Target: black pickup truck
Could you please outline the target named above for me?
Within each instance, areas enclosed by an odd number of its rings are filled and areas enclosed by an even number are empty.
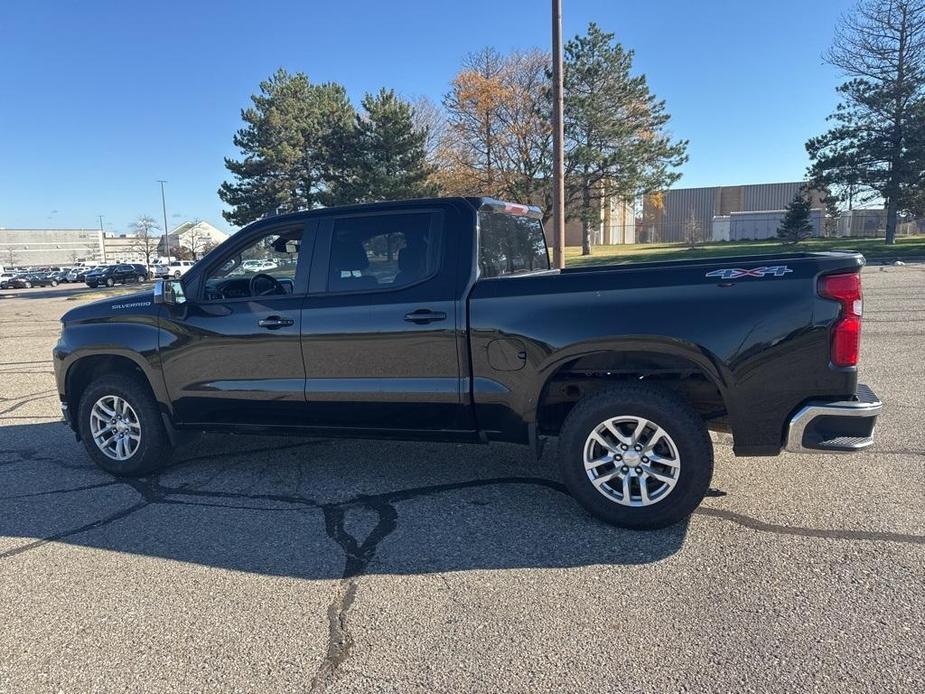
[[[657,262],[562,270],[551,269],[539,209],[483,198],[449,198],[372,204],[295,213],[255,222],[209,253],[180,280],[159,280],[151,291],[99,301],[68,311],[53,360],[64,415],[98,465],[117,475],[141,475],[157,469],[191,430],[480,442],[505,441],[539,447],[546,437],[557,437],[562,477],[577,500],[602,520],[625,527],[656,528],[684,519],[699,503],[710,485],[714,456],[708,429],[732,433],[736,456],[773,456],[783,451],[855,451],[871,444],[880,402],[856,377],[862,308],[860,278],[864,257],[851,251]]]

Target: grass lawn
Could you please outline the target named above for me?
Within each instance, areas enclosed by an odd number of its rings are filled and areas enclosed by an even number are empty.
[[[916,256],[925,257],[925,235],[898,238],[895,245],[887,246],[882,238],[856,238],[810,239],[793,246],[785,245],[773,240],[707,243],[691,250],[684,244],[645,244],[593,246],[591,256],[581,256],[581,247],[566,247],[566,265],[573,266],[611,264],[695,258],[784,253],[798,251],[855,250],[860,252],[868,259],[899,259]]]

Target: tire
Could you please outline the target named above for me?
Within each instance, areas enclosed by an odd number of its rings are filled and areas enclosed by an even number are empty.
[[[179,271],[175,271],[174,273],[174,277],[175,279],[179,279],[181,276],[181,272]]]
[[[115,282],[112,277],[108,278],[107,278],[105,283],[107,287],[113,287],[115,283]]]
[[[126,374],[112,374],[103,376],[91,383],[83,393],[78,408],[78,426],[82,440],[89,455],[99,467],[116,476],[140,476],[157,470],[169,461],[171,449],[158,406],[148,387],[139,377]],[[94,406],[103,398],[105,404],[112,396],[119,398],[128,404],[139,426],[140,438],[134,451],[123,460],[117,460],[104,453],[94,440],[91,421]],[[127,414],[126,420],[131,419]]]
[[[147,278],[144,276],[138,275],[137,277],[137,281],[139,284],[145,282]]]
[[[57,287],[59,283],[58,282],[57,280],[52,280],[51,282],[51,286],[53,287]]]
[[[24,283],[24,288],[29,289],[33,287],[32,283],[27,281],[27,282]]]
[[[594,516],[614,526],[640,530],[653,530],[677,523],[689,516],[700,503],[708,490],[713,470],[713,446],[703,420],[683,399],[671,391],[652,385],[629,384],[604,390],[580,400],[563,423],[559,441],[559,466],[566,486],[579,503]],[[641,453],[635,451],[629,435],[640,421],[649,421],[640,438]],[[620,455],[622,462],[607,462],[586,472],[585,455],[592,461]],[[592,433],[612,419],[611,428],[605,429],[606,448],[591,438]],[[655,443],[656,449],[644,458],[648,449],[647,437],[655,438],[656,426],[664,432]],[[661,460],[677,462],[677,468],[653,462],[657,455]],[[622,444],[610,433],[616,427],[626,441]],[[602,478],[605,482],[596,487],[590,476]],[[624,488],[622,479],[628,476],[636,479]],[[622,501],[627,488],[630,492],[628,506]],[[644,495],[648,500],[655,499],[648,505],[642,505]],[[661,475],[657,478],[649,476],[649,471]],[[607,480],[613,476],[613,487]],[[646,485],[645,495],[641,487],[642,483]]]

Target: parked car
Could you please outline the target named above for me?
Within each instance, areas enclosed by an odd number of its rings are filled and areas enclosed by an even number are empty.
[[[17,274],[6,282],[6,288],[26,288],[52,286],[58,286],[57,280],[44,273],[30,273]]]
[[[67,278],[71,268],[62,268],[59,270],[51,273],[54,277],[59,283],[66,283],[69,281]]]
[[[12,288],[12,281],[17,275],[11,272],[4,272],[0,274],[0,289],[8,289]]]
[[[195,261],[187,260],[175,260],[168,263],[161,263],[156,265],[154,271],[155,278],[164,278],[168,277],[179,278],[182,276],[194,266]]]
[[[279,268],[278,264],[268,259],[249,259],[243,261],[241,265],[242,269],[246,272],[253,273],[262,272]]]
[[[80,283],[85,281],[87,274],[99,270],[104,266],[79,266],[71,269],[67,276],[67,281]]]
[[[116,265],[105,266],[87,274],[85,278],[85,284],[91,288],[101,286],[111,287],[117,284],[140,283],[147,280],[147,271],[144,265],[137,264],[120,264]]]
[[[569,491],[592,514],[617,526],[652,529],[680,521],[695,509],[709,488],[714,463],[709,429],[731,433],[736,456],[772,456],[787,451],[832,453],[869,447],[881,405],[872,390],[858,383],[863,256],[854,252],[798,253],[670,261],[552,270],[538,209],[484,198],[448,198],[318,209],[254,222],[209,253],[182,279],[156,282],[154,290],[80,306],[66,312],[53,354],[58,392],[66,418],[98,466],[116,475],[144,475],[164,465],[186,430],[520,443],[538,450],[545,437],[557,437],[560,474]],[[251,275],[234,275],[249,254],[271,246],[282,269]]]
[[[42,272],[33,273],[33,277],[39,282],[33,282],[39,286],[58,286],[59,282],[56,271],[44,271]]]

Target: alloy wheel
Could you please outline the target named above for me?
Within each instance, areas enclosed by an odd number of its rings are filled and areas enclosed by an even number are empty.
[[[136,412],[126,400],[117,395],[107,395],[98,399],[91,410],[90,417],[90,428],[93,439],[98,448],[108,457],[117,461],[125,461],[132,457],[137,451],[141,441],[141,424]]]
[[[680,475],[681,461],[678,447],[665,430],[655,422],[639,416],[625,415],[610,418],[597,425],[587,437],[583,450],[583,462],[587,476],[597,491],[610,500],[621,505],[635,507],[648,506],[664,500],[674,488]]]

